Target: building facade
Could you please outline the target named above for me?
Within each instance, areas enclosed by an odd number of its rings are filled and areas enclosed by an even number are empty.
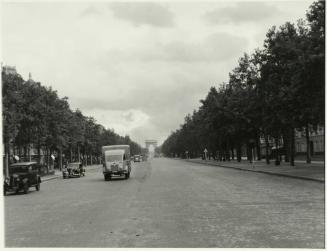
[[[10,66],[4,65],[6,66],[2,66],[2,72],[5,72],[3,73],[8,75],[11,74],[16,75],[17,73],[16,67],[14,66]]]
[[[318,126],[317,130],[312,130],[312,128],[309,132],[310,152],[311,156],[319,155],[323,155],[325,151],[324,128],[323,126]],[[305,130],[295,130],[295,154],[298,155],[305,155],[307,150],[307,143],[306,139]],[[281,149],[281,151],[285,151],[284,146],[284,145],[282,137],[279,141],[278,146],[277,147],[275,141],[271,138],[268,139],[269,143],[268,153],[271,154],[271,152],[277,148]],[[260,138],[260,148],[261,154],[263,157],[266,153],[266,146],[264,138]]]

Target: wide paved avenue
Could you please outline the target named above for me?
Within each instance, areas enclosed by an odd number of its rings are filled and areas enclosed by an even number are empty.
[[[59,178],[42,183],[40,192],[31,187],[29,194],[9,195],[5,197],[5,246],[10,247],[208,247],[231,248],[237,247],[306,248],[324,248],[324,183],[302,180],[191,163],[180,160],[157,158],[150,161],[132,164],[132,171],[130,180],[120,179],[104,181],[101,165],[87,170],[86,176],[81,178],[65,179]]]

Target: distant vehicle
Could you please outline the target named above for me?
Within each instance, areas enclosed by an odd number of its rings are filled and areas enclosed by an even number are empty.
[[[107,180],[111,180],[112,176],[116,175],[121,176],[125,176],[125,179],[129,179],[131,170],[130,151],[130,146],[128,145],[112,145],[108,146],[103,146],[102,149],[103,171],[104,178],[107,182]]]
[[[83,166],[81,162],[71,162],[73,163],[68,163],[66,167],[62,170],[63,177],[64,179],[67,178],[78,177],[85,176],[85,168],[83,168]]]
[[[140,162],[141,160],[141,156],[139,155],[134,155],[134,162]]]
[[[36,162],[19,162],[21,163],[16,163],[9,166],[9,177],[5,178],[4,185],[4,194],[5,196],[7,192],[12,192],[12,191],[17,193],[22,190],[26,194],[28,193],[29,189],[29,187],[34,186],[38,192],[40,189],[41,178],[40,177],[39,172],[41,165]]]

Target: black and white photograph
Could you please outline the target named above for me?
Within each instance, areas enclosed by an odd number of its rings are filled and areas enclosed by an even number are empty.
[[[3,179],[1,248],[8,248],[213,248],[217,249],[236,248],[325,249],[325,0],[233,0],[181,1],[65,0],[3,0],[0,4],[0,39],[2,130],[2,161]]]

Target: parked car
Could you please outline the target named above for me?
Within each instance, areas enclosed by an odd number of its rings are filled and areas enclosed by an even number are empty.
[[[139,155],[134,155],[134,162],[140,162],[141,160],[141,156]]]
[[[85,176],[85,168],[83,168],[83,166],[81,162],[71,162],[73,163],[68,163],[62,170],[63,177],[64,179],[67,178],[78,177]]]
[[[5,196],[7,192],[13,192],[17,193],[22,190],[26,194],[28,193],[29,189],[29,187],[34,186],[38,192],[40,190],[40,186],[41,180],[39,173],[40,166],[41,165],[36,162],[19,162],[21,163],[16,163],[9,166],[9,176],[5,178],[4,185],[4,194]]]

